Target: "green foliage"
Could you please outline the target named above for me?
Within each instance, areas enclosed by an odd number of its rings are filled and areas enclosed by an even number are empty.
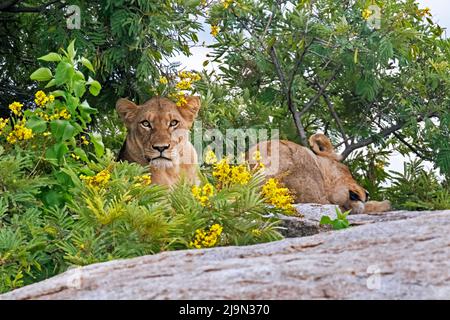
[[[28,13],[0,10],[0,37],[4,40],[0,53],[0,116],[6,114],[6,107],[11,100],[27,101],[36,89],[36,84],[28,80],[30,68],[37,68],[35,57],[42,56],[50,51],[57,52],[62,45],[76,39],[78,50],[91,61],[83,63],[88,68],[97,72],[97,80],[104,84],[102,95],[89,101],[103,111],[111,109],[119,96],[127,96],[141,101],[151,95],[149,84],[154,84],[159,77],[160,70],[173,69],[174,65],[166,60],[179,52],[190,56],[190,47],[198,41],[197,32],[201,27],[196,15],[202,15],[200,1],[183,0],[159,1],[140,0],[136,1],[97,0],[91,1],[74,0],[69,2],[60,1],[34,13]],[[80,8],[81,20],[80,29],[69,29],[66,22],[67,16],[66,10],[69,5],[76,5]],[[37,0],[24,5],[30,8],[43,6],[49,1]],[[58,62],[58,56],[51,54],[41,59],[44,61]],[[49,77],[48,70],[41,74],[44,78]],[[12,2],[13,7],[17,2]]]
[[[335,208],[336,212],[337,218],[333,220],[328,216],[322,216],[320,221],[320,225],[330,225],[332,226],[334,230],[339,230],[344,229],[349,227],[349,222],[347,219],[347,217],[350,212],[350,210],[345,212],[341,212],[341,210],[337,207]]]
[[[219,64],[222,78],[231,97],[242,97],[248,93],[251,98],[248,109],[257,106],[257,114],[267,115],[266,110],[274,111],[273,125],[281,127],[281,135],[305,145],[308,136],[319,131],[325,132],[336,144],[341,143],[345,148],[345,156],[359,148],[370,145],[379,150],[403,149],[412,144],[414,150],[407,150],[428,157],[445,175],[450,173],[449,130],[450,40],[443,37],[443,31],[415,1],[348,1],[338,4],[332,0],[304,1],[291,5],[275,1],[236,0],[227,6],[219,1],[212,7],[207,22],[221,29],[216,37],[217,43],[210,46],[213,50],[212,60]],[[380,28],[370,28],[363,13],[371,3],[380,6],[381,14]],[[392,131],[399,134],[387,143]],[[293,113],[299,119],[295,127],[292,119]]]
[[[102,134],[88,131],[92,115],[98,112],[83,99],[86,93],[97,94],[101,86],[93,79],[84,75],[80,70],[92,71],[88,59],[77,56],[73,41],[66,50],[41,57],[44,62],[57,62],[47,69],[40,68],[32,74],[31,78],[48,82],[46,87],[54,87],[51,93],[37,92],[34,107],[23,110],[19,102],[11,103],[11,122],[6,122],[0,133],[0,243],[0,293],[41,280],[65,271],[70,267],[179,249],[251,244],[281,239],[276,216],[281,210],[268,205],[261,191],[263,179],[257,172],[251,172],[247,165],[229,166],[234,175],[217,178],[218,168],[212,165],[202,168],[202,186],[194,187],[183,181],[170,190],[166,187],[151,184],[148,168],[136,164],[116,162],[114,154],[103,145]],[[210,191],[202,198],[193,190],[210,186]]]
[[[409,163],[405,163],[403,172],[391,172],[391,179],[392,183],[391,187],[386,190],[386,197],[393,203],[395,208],[407,210],[442,210],[450,208],[450,189],[448,185],[446,187],[445,182],[440,182],[433,173],[425,169],[422,160],[416,160]]]

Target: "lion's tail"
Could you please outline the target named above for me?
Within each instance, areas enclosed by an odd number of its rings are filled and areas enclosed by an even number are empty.
[[[323,134],[319,133],[312,135],[309,139],[309,143],[311,148],[316,155],[330,158],[331,159],[338,161],[342,160],[342,156],[336,153],[332,144],[328,137]]]

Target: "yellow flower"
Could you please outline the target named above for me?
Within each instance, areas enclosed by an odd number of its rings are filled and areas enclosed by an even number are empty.
[[[81,157],[73,153],[71,153],[71,157],[75,159],[75,160],[79,160],[80,158]]]
[[[35,100],[36,105],[40,106],[44,106],[45,105],[49,102],[50,98],[46,96],[46,94],[41,90],[37,92],[36,91],[35,98],[34,102]],[[54,100],[54,97],[53,98]]]
[[[195,235],[194,240],[190,242],[190,246],[196,248],[200,249],[201,248],[206,248],[215,246],[217,244],[221,234],[223,230],[222,226],[218,224],[215,224],[210,227],[208,231],[206,231],[203,229],[198,229],[195,231]]]
[[[249,182],[251,178],[251,174],[248,170],[246,164],[242,164],[237,166],[233,166],[231,170],[231,183],[245,185]]]
[[[214,165],[213,175],[218,181],[221,186],[232,184],[238,184],[245,185],[249,182],[251,178],[251,174],[246,165],[246,164],[237,165],[233,166],[229,166],[228,159],[225,158],[220,161]]]
[[[6,119],[0,118],[0,135],[2,134],[2,130],[6,127],[9,121],[9,119]]]
[[[256,150],[253,155],[252,158],[253,160],[257,162],[255,167],[253,167],[253,170],[257,172],[265,169],[265,165],[262,162],[262,158],[261,154],[259,150]]]
[[[222,2],[224,9],[226,9],[235,1],[233,0],[223,0]]]
[[[189,80],[185,79],[187,80],[182,80],[176,84],[176,88],[180,90],[190,90],[192,88],[192,84],[191,80]]]
[[[220,29],[219,26],[215,25],[211,25],[211,29],[210,34],[215,37],[219,34]]]
[[[9,105],[9,109],[16,115],[20,115],[21,114],[21,110],[23,106],[23,104],[19,102],[13,102],[13,103]]]
[[[257,229],[254,229],[251,231],[253,235],[257,237],[261,236],[262,233],[261,230]]]
[[[174,93],[168,94],[169,98],[174,99],[177,106],[180,107],[185,107],[187,104],[187,102],[185,94],[181,92],[178,92]]]
[[[208,150],[205,155],[205,163],[208,164],[213,164],[217,163],[217,158],[215,154],[212,150]]]
[[[253,155],[252,158],[253,160],[258,161],[258,162],[262,160],[261,154],[259,150],[256,150]]]
[[[137,183],[134,185],[138,187],[141,186],[149,186],[151,184],[152,180],[151,181],[151,176],[147,174],[148,175],[144,175],[136,177],[135,179]]]
[[[368,20],[371,15],[372,15],[372,11],[369,9],[367,8],[363,10],[362,15],[363,19]]]
[[[49,100],[50,103],[54,102],[55,98],[53,95],[50,95],[48,96]]]
[[[294,200],[288,189],[281,186],[277,179],[272,178],[267,180],[267,181],[263,186],[261,191],[262,195],[265,199],[266,203],[270,204],[278,208],[288,211],[292,212],[294,209],[293,205]]]
[[[81,136],[81,137],[82,142],[80,142],[84,145],[89,145],[89,141],[87,140],[86,136],[82,135],[84,136]]]
[[[65,108],[61,110],[58,115],[60,119],[61,118],[68,120],[72,117],[71,116],[68,112],[66,108]]]
[[[425,9],[419,10],[418,10],[417,14],[422,17],[427,16],[432,16],[430,8],[426,7]]]
[[[46,137],[51,135],[51,132],[47,131],[43,133],[43,136]]]
[[[161,84],[167,84],[168,82],[168,81],[167,77],[163,76],[160,76],[159,81]]]
[[[109,170],[106,169],[101,171],[96,175],[94,176],[86,176],[82,175],[81,174],[80,179],[86,182],[88,186],[89,186],[95,189],[102,188],[106,186],[109,181],[111,177]]]
[[[200,187],[196,185],[193,186],[191,190],[192,194],[199,202],[203,207],[207,206],[209,202],[209,198],[211,198],[214,194],[214,188],[210,183],[206,183],[203,187]]]
[[[15,125],[13,131],[8,135],[7,140],[10,144],[14,144],[18,141],[28,140],[34,137],[33,133],[31,129],[25,127],[25,121],[21,121]]]

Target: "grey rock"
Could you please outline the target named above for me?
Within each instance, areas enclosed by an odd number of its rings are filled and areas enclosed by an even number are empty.
[[[250,246],[164,252],[156,255],[96,264],[77,269],[73,269],[53,278],[1,295],[0,299],[450,299],[450,210],[441,212],[393,213],[383,216],[366,217],[360,221],[366,224],[339,231],[323,232],[303,238],[291,238],[280,241]]]

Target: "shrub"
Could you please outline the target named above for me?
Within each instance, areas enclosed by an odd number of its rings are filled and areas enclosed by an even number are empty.
[[[217,160],[214,154],[209,152],[207,162],[201,170],[201,185],[192,186],[182,181],[171,190],[162,186],[152,185],[147,169],[136,164],[115,162],[113,153],[103,145],[101,135],[89,130],[91,118],[98,111],[87,103],[85,94],[98,95],[101,85],[81,71],[95,73],[88,59],[77,57],[73,41],[66,50],[44,56],[39,59],[55,65],[54,68],[41,67],[31,75],[32,79],[46,82],[45,88],[55,88],[47,94],[42,89],[36,93],[34,104],[25,106],[16,101],[10,105],[11,119],[0,119],[0,242],[0,293],[44,279],[64,271],[69,267],[178,249],[250,244],[281,239],[278,231],[276,213],[285,212],[292,213],[292,199],[286,189],[276,183],[264,184],[260,165],[251,170],[247,163],[232,165],[227,159]],[[284,201],[274,201],[273,196],[281,196]]]

